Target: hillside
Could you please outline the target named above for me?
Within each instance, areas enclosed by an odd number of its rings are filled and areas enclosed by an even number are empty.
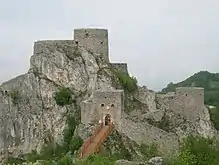
[[[162,89],[162,92],[166,93],[175,91],[175,88],[180,87],[192,87],[190,86],[197,87],[203,87],[205,90],[205,104],[211,105],[215,105],[219,103],[219,73],[211,73],[207,71],[201,71],[197,73],[196,73],[190,77],[185,80],[175,84],[171,83],[168,84],[166,88]]]

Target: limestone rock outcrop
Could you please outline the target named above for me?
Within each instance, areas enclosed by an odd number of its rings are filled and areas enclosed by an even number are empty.
[[[108,74],[100,74],[100,69],[107,66],[103,61],[99,63],[99,56],[88,51],[74,43],[74,41],[40,41],[35,43],[33,55],[30,60],[30,67],[29,72],[4,83],[0,87],[0,135],[0,150],[10,149],[8,151],[17,155],[20,153],[29,152],[33,149],[39,148],[46,141],[52,138],[59,140],[62,135],[63,130],[65,126],[65,121],[61,114],[66,112],[65,108],[56,105],[54,98],[54,94],[60,86],[68,87],[76,96],[80,94],[82,100],[90,96],[95,89],[107,89],[112,88],[110,77],[110,71]]]

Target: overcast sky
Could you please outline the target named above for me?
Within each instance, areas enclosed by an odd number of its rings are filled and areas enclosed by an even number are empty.
[[[27,71],[29,67],[29,59],[32,54],[33,43],[35,40],[50,39],[72,39],[73,28],[99,27],[109,29],[110,53],[110,57],[111,61],[120,61],[128,63],[129,70],[132,75],[136,76],[140,84],[145,84],[148,88],[158,90],[164,87],[170,82],[175,82],[180,81],[200,70],[207,70],[213,72],[219,72],[219,0],[116,0],[0,0],[0,83],[1,83]]]

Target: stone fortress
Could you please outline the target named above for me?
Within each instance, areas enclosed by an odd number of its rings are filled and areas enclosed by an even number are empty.
[[[116,126],[118,126],[120,122],[122,117],[122,113],[124,112],[124,94],[122,90],[114,90],[98,91],[98,90],[94,92],[92,100],[82,102],[81,107],[81,121],[85,124],[102,122],[105,123],[107,118],[113,122]],[[104,29],[75,29],[74,32],[74,41],[80,46],[84,46],[88,50],[94,53],[99,54],[102,56],[102,60],[107,62],[109,63],[110,62],[109,58],[108,35],[108,30]],[[113,67],[127,74],[128,74],[127,64],[125,63],[111,63]]]
[[[124,112],[124,94],[122,90],[114,90],[98,91],[97,89],[94,93],[92,98],[81,103],[81,121],[86,125],[93,123],[105,123],[108,116],[110,114],[110,119],[115,125],[118,130],[126,135],[131,139],[139,144],[143,143],[158,142],[162,149],[167,152],[173,149],[177,148],[181,134],[169,133],[148,123],[138,122],[134,121],[134,118]],[[184,124],[190,123],[193,126],[197,128],[199,133],[206,135],[213,135],[212,130],[212,126],[209,120],[210,120],[208,112],[204,104],[204,88],[188,87],[181,87],[176,89],[176,91],[172,93],[162,94],[157,94],[153,91],[151,99],[155,102],[156,106],[154,109],[150,108],[146,114],[140,114],[139,116],[148,118],[149,115],[151,117],[156,121],[160,122],[163,118],[164,114],[168,114],[171,119],[173,120],[172,125],[176,130],[182,133],[183,131],[179,127],[179,116],[183,117]],[[102,55],[104,60],[109,61],[108,34],[107,30],[101,29],[78,29],[74,31],[75,41],[80,45],[85,46],[92,51]],[[114,63],[113,66],[121,71],[128,74],[127,63]],[[188,129],[191,126],[187,126]]]
[[[138,144],[155,142],[159,144],[161,150],[165,153],[177,148],[180,139],[185,132],[196,132],[205,136],[213,136],[215,133],[211,123],[208,111],[204,104],[204,88],[186,87],[177,88],[174,93],[162,94],[158,94],[143,87],[138,87],[138,92],[132,97],[139,102],[147,106],[140,107],[136,107],[136,114],[126,113],[124,104],[125,94],[122,89],[114,89],[108,80],[106,75],[104,80],[98,78],[97,72],[101,68],[93,56],[99,56],[105,63],[109,63],[115,68],[129,75],[126,63],[110,63],[109,57],[108,36],[108,30],[104,29],[74,29],[74,40],[52,41],[39,41],[35,42],[33,55],[30,60],[30,69],[27,73],[9,81],[4,83],[0,87],[0,115],[1,119],[0,144],[0,149],[7,148],[11,151],[15,148],[24,152],[39,147],[42,143],[44,136],[44,131],[50,132],[54,139],[59,139],[62,132],[65,126],[65,123],[60,112],[64,112],[63,107],[57,106],[52,95],[58,90],[58,86],[70,87],[75,91],[90,92],[89,98],[84,97],[81,103],[81,122],[85,125],[104,123],[106,125],[110,122],[114,123],[116,130]],[[19,90],[20,93],[28,99],[19,103],[19,106],[13,106],[7,94],[14,89]],[[162,123],[167,116],[172,130],[168,131],[158,127],[155,123]],[[74,55],[74,49],[78,44],[81,51],[81,57],[75,60],[66,56]],[[11,116],[11,120],[6,120],[8,116]],[[16,139],[20,140],[14,145]],[[153,123],[149,122],[153,119]]]
[[[110,62],[109,58],[108,35],[108,30],[106,29],[95,29],[92,28],[88,29],[75,29],[74,32],[74,41],[81,46],[87,47],[86,48],[86,49],[94,53],[101,55],[102,59],[107,62]],[[128,74],[127,63],[111,63],[114,67]]]
[[[120,90],[111,90],[107,91],[98,91],[94,92],[93,99],[88,101],[83,102],[82,107],[82,122],[86,124],[96,121],[103,120],[104,113],[110,113],[112,116],[112,121],[113,119],[116,125],[121,119],[124,107],[123,96],[123,92]],[[198,119],[200,107],[204,107],[204,89],[200,88],[192,87],[188,88],[180,87],[182,88],[177,88],[175,93],[163,95],[158,95],[161,99],[163,96],[163,100],[170,108],[170,109],[182,115],[185,115],[185,117],[192,120],[196,120]],[[93,52],[101,55],[105,61],[110,62],[109,58],[108,37],[108,30],[104,29],[74,29],[74,41],[78,44]],[[128,74],[127,63],[112,63],[113,67],[114,67],[121,71]]]
[[[179,126],[181,124],[185,125],[189,123],[191,125],[183,127],[195,127],[198,131],[198,133],[206,135],[213,135],[212,130],[212,126],[209,120],[210,120],[208,112],[204,104],[204,88],[188,87],[181,87],[176,89],[176,91],[172,93],[162,94],[157,94],[153,91],[150,97],[151,101],[156,103],[156,108],[149,108],[146,114],[140,114],[138,117],[132,117],[124,112],[124,94],[122,90],[118,90],[94,91],[93,97],[90,99],[82,102],[81,107],[81,121],[86,125],[100,123],[106,123],[109,116],[111,121],[115,124],[117,130],[126,135],[131,139],[139,144],[144,143],[158,142],[163,151],[167,152],[173,149],[177,148],[180,137],[186,130],[182,130]],[[74,31],[74,38],[75,42],[86,47],[92,51],[102,55],[102,58],[109,63],[108,32],[104,29],[78,29]],[[139,119],[144,117],[147,119],[151,117],[156,121],[159,122],[166,116],[163,115],[169,115],[169,117],[172,121],[172,126],[177,133],[173,133],[167,132],[148,123],[133,121],[137,118]],[[121,71],[128,74],[127,63],[112,63],[113,66]],[[185,123],[179,123],[179,115],[184,122]],[[148,100],[150,96],[146,96]]]

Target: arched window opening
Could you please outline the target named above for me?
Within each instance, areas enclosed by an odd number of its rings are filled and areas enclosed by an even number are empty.
[[[101,107],[104,107],[104,104],[101,104]]]
[[[114,107],[116,105],[112,104],[111,103],[111,107]]]

